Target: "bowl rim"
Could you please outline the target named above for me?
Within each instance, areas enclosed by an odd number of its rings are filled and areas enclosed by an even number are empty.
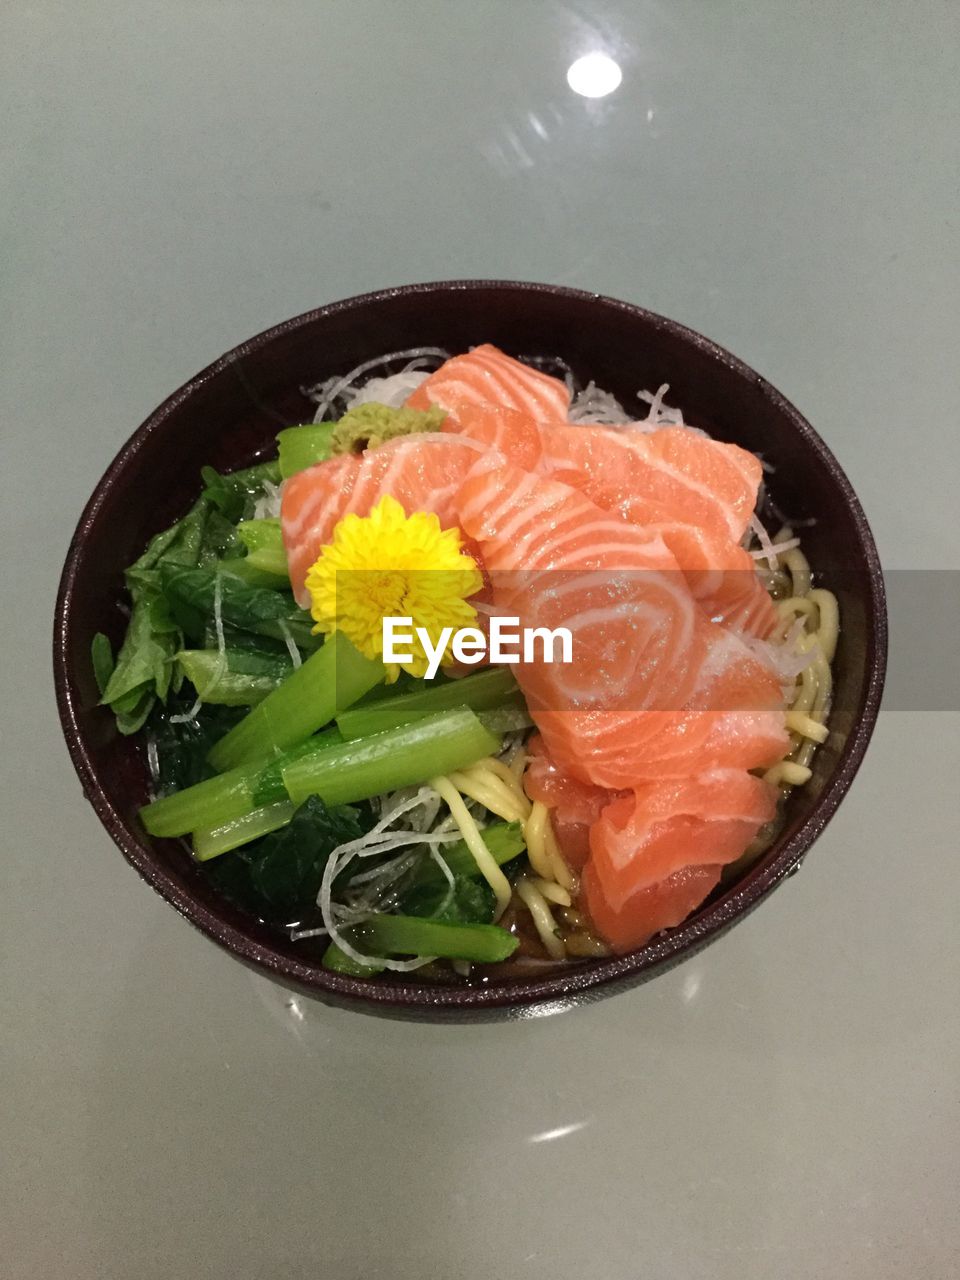
[[[57,593],[53,640],[54,681],[61,727],[84,792],[111,838],[141,877],[198,929],[251,966],[314,996],[361,1011],[428,1017],[433,1013],[516,1011],[517,1016],[531,1015],[538,1006],[560,1008],[655,975],[697,952],[743,918],[794,870],[835,813],[862,762],[877,719],[886,674],[887,618],[883,575],[873,535],[859,499],[833,453],[798,409],[747,363],[693,329],[633,303],[566,286],[501,279],[455,279],[394,286],[338,300],[283,321],[242,342],[201,370],[164,400],[126,440],[105,471],[84,508],[70,542]],[[628,954],[587,961],[564,970],[488,986],[466,987],[398,982],[383,985],[323,970],[319,965],[282,955],[252,938],[180,887],[144,838],[133,831],[109,801],[81,731],[77,696],[69,677],[68,649],[71,613],[87,537],[104,502],[128,464],[183,402],[225,369],[290,332],[343,312],[405,295],[500,290],[596,303],[620,311],[695,347],[753,385],[774,411],[782,415],[831,475],[853,517],[867,570],[870,600],[862,709],[809,817],[770,859],[761,860],[715,902],[682,924]]]

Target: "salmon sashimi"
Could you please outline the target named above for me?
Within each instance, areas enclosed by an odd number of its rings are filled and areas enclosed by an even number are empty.
[[[525,412],[538,421],[566,421],[569,412],[570,394],[564,382],[544,374],[507,355],[491,344],[481,344],[468,353],[453,357],[427,378],[407,400],[407,407],[425,410],[436,404],[456,420],[466,405],[491,405]]]
[[[589,830],[610,802],[631,793],[611,790],[581,781],[559,767],[549,754],[541,736],[535,733],[525,746],[530,759],[523,776],[524,789],[529,799],[545,804],[550,810],[551,823],[562,854],[568,866],[579,873],[590,856]]]
[[[461,410],[458,420],[444,430],[457,430],[496,450],[525,470],[541,472],[580,490],[598,506],[660,535],[685,575],[694,596],[712,619],[761,639],[770,635],[778,619],[773,604],[756,572],[754,560],[739,543],[756,500],[762,470],[757,459],[736,446],[718,443],[684,427],[661,428],[651,433],[600,427],[545,424],[518,410],[474,404]]]
[[[291,583],[296,600],[306,609],[311,603],[304,579],[324,546],[331,542],[336,523],[350,512],[365,517],[385,494],[394,497],[409,514],[419,511],[436,513],[443,529],[458,525],[456,496],[467,473],[479,456],[480,447],[468,437],[435,433],[399,437],[361,455],[346,454],[329,459],[292,476],[282,487],[281,524]]]
[[[555,478],[583,491],[594,503],[652,531],[659,532],[685,574],[694,595],[712,618],[753,635],[768,637],[776,622],[776,612],[748,553],[740,544],[755,506],[762,472],[758,459],[736,446],[713,441],[685,427],[667,427],[646,433],[586,427],[563,427],[544,432],[543,469]]]
[[[529,627],[568,628],[574,644],[571,663],[519,662],[516,675],[553,761],[576,779],[613,790],[722,767],[748,769],[776,763],[788,748],[778,676],[732,632],[711,622],[696,605],[675,560],[662,540],[603,510],[570,486],[523,471],[490,453],[471,470],[457,499],[461,525],[478,544],[491,580],[494,605]]]
[[[591,828],[590,841],[592,860],[606,900],[618,912],[630,897],[691,864],[722,865],[739,857],[761,826],[775,815],[777,788],[744,770],[719,769],[688,778],[662,781],[635,788],[632,792],[609,803]]]
[[[777,802],[777,788],[741,770],[717,770],[696,777],[644,786],[606,806],[589,832],[590,858],[583,879],[583,904],[595,925],[616,950],[628,950],[642,944],[661,929],[680,923],[716,885],[722,867],[740,856],[763,824],[773,818]]]
[[[616,952],[625,952],[642,945],[662,931],[680,925],[719,884],[722,866],[687,865],[667,878],[634,895],[619,912],[608,905],[597,882],[595,867],[589,862],[584,871],[581,883],[581,899],[596,930]]]

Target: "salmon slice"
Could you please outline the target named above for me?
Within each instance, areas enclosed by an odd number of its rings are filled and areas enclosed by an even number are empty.
[[[335,457],[293,475],[282,487],[281,524],[293,593],[301,607],[308,608],[311,600],[305,586],[306,575],[325,545],[331,542],[336,523],[349,512],[365,517],[384,495],[395,497],[409,515],[416,511],[435,512],[443,529],[458,525],[456,496],[470,467],[475,463],[482,448],[468,437],[427,432],[421,435],[400,437],[359,455],[348,454]]]
[[[427,378],[407,400],[408,407],[425,410],[434,404],[445,410],[454,420],[458,419],[463,408],[470,405],[492,405],[523,411],[539,421],[567,420],[571,396],[564,382],[542,373],[510,357],[491,344],[481,344],[468,353],[453,357]]]
[[[521,468],[546,474],[579,490],[604,510],[615,512],[654,535],[659,534],[686,576],[694,596],[712,619],[751,635],[767,638],[777,623],[776,609],[756,572],[754,560],[739,543],[755,503],[761,470],[758,460],[736,446],[711,441],[685,428],[663,428],[650,434],[587,426],[545,425],[519,410],[481,405],[463,407],[456,422],[445,424],[445,430],[457,430],[498,451]]]
[[[782,694],[777,675],[732,632],[710,621],[696,605],[674,558],[660,539],[601,509],[570,486],[523,471],[491,454],[472,468],[457,499],[461,526],[479,545],[491,582],[494,606],[530,627],[569,628],[573,641],[572,663],[521,662],[515,668],[532,716],[556,765],[575,778],[613,791],[664,778],[689,776],[714,768],[755,768],[779,761],[787,749]]]
[[[642,786],[606,806],[590,831],[591,860],[606,901],[613,910],[621,911],[628,899],[689,865],[723,865],[739,856],[761,826],[775,815],[777,788],[750,773],[735,769],[718,769],[689,778],[662,781]]]
[[[617,952],[623,953],[643,945],[661,931],[678,926],[700,905],[719,883],[722,870],[721,866],[689,865],[674,873],[670,877],[639,892],[628,901],[621,911],[615,911],[607,903],[598,885],[594,866],[588,863],[581,878],[581,900],[598,934]]]
[[[534,733],[526,745],[526,751],[531,757],[523,776],[524,789],[531,800],[543,803],[550,809],[551,823],[561,851],[568,866],[579,873],[590,855],[589,831],[606,806],[614,800],[631,793],[614,791],[581,781],[559,767],[549,754],[541,736]]]
[[[716,887],[723,866],[739,857],[762,825],[774,816],[777,800],[776,789],[755,776],[739,770],[718,770],[692,778],[651,784],[610,803],[589,831],[590,856],[582,880],[582,902],[595,926],[616,951],[625,951],[641,945],[660,930],[680,923]]]

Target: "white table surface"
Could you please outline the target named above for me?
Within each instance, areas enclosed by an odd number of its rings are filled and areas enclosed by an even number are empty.
[[[634,1280],[921,1280],[958,1274],[958,1096],[958,714],[886,711],[855,787],[798,875],[718,945],[644,988],[560,1017],[477,1027],[397,1025],[294,1000],[208,943],[135,877],[84,803],[57,726],[48,653],[55,586],[80,507],[123,439],[164,396],[225,349],[276,321],[338,297],[404,281],[473,276],[539,279],[612,293],[679,318],[737,352],[800,405],[835,450],[863,499],[888,566],[957,568],[958,13],[955,3],[674,1],[182,0],[132,4],[8,0],[0,17],[0,408],[3,444],[3,856],[0,865],[0,1273],[9,1280],[335,1277],[339,1280]],[[622,64],[622,86],[592,103],[567,88],[567,65],[598,48]]]

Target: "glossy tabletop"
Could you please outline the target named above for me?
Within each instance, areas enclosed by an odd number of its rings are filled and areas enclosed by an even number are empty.
[[[958,700],[944,688],[941,707],[895,689],[855,787],[795,878],[714,947],[650,985],[573,1012],[491,1026],[424,1026],[381,1021],[296,999],[216,949],[136,879],[85,804],[56,723],[49,655],[54,590],[71,531],[90,490],[123,440],[160,400],[222,351],[276,321],[331,300],[395,283],[452,277],[531,278],[619,295],[691,325],[743,356],[801,408],[835,451],[865,503],[886,566],[902,571],[957,569],[958,103],[960,20],[954,3],[552,2],[548,0],[203,0],[73,5],[19,0],[0,18],[0,414],[3,466],[2,860],[0,864],[0,1273],[11,1280],[336,1277],[340,1280],[634,1280],[940,1280],[960,1270],[960,1021]],[[929,640],[926,612],[913,607],[892,632]],[[950,653],[956,630],[923,653]]]

